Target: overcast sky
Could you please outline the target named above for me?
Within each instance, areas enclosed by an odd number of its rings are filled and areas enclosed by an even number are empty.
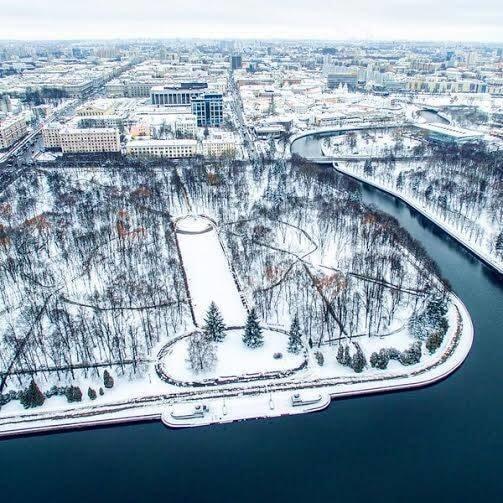
[[[219,38],[265,38],[372,39],[448,40],[503,42],[503,15],[502,0],[238,0],[4,0],[0,0],[0,39],[135,38],[141,37],[164,38],[184,37]]]

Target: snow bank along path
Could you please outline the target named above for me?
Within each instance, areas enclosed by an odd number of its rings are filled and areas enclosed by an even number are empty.
[[[227,326],[236,326],[244,324],[246,317],[246,311],[214,224],[207,218],[200,216],[189,216],[178,219],[175,223],[178,244],[187,280],[193,313],[198,326],[202,326],[208,307],[212,301],[216,303]]]

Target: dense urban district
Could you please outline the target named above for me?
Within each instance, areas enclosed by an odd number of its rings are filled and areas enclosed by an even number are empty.
[[[0,436],[157,418],[173,428],[317,411],[327,407],[333,398],[423,386],[446,377],[462,364],[471,347],[473,332],[470,316],[420,242],[413,240],[394,218],[363,202],[361,186],[374,187],[400,198],[456,240],[487,267],[503,274],[503,50],[499,46],[446,44],[158,40],[102,42],[1,42],[0,52]]]

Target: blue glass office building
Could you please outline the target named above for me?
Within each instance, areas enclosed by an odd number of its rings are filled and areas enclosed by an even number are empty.
[[[192,112],[196,117],[198,127],[217,127],[222,125],[223,121],[223,94],[213,93],[211,94],[205,94],[192,99]]]

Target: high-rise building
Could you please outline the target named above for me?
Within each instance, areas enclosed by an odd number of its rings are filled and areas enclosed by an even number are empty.
[[[196,117],[198,127],[213,127],[222,125],[223,121],[223,98],[222,94],[216,93],[205,94],[192,100],[192,112]]]
[[[355,67],[334,67],[326,70],[327,82],[327,87],[331,89],[336,88],[341,85],[346,85],[347,87],[352,89],[355,88],[358,82],[358,69]]]
[[[242,59],[241,55],[237,54],[233,54],[235,55],[231,55],[230,62],[232,71],[233,70],[240,69],[242,66]]]

